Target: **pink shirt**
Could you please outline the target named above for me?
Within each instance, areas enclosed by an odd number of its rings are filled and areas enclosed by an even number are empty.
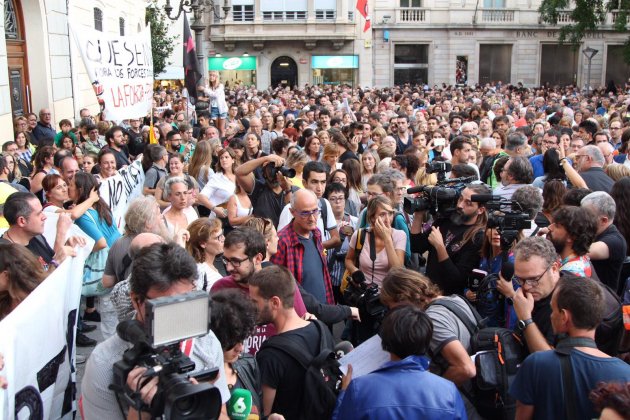
[[[372,274],[374,282],[378,284],[380,289],[382,281],[387,274],[391,267],[387,255],[385,247],[376,254],[376,259],[374,262],[374,271],[372,272],[372,261],[370,257],[370,243],[369,239],[372,232],[366,235],[362,250],[360,251],[359,268],[365,275],[367,284],[372,281]],[[400,250],[405,251],[407,238],[405,232],[401,230],[392,229],[392,237],[395,250]],[[356,230],[350,241],[350,245],[356,252],[357,234]]]

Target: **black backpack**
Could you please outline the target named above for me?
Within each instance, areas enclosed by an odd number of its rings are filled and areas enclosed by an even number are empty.
[[[326,333],[327,327],[319,321],[313,320],[320,334],[320,346],[319,353],[313,357],[289,338],[279,335],[263,343],[263,347],[271,347],[282,351],[297,361],[306,371],[302,390],[301,413],[300,419],[307,420],[317,420],[331,418],[341,386],[342,373],[334,351],[334,344],[330,335]]]
[[[515,418],[516,400],[509,395],[509,387],[515,378],[518,368],[526,356],[526,350],[520,337],[511,330],[498,327],[485,327],[484,321],[466,299],[462,297],[463,301],[468,305],[476,321],[476,325],[472,323],[466,313],[458,306],[452,302],[442,299],[435,300],[431,305],[440,305],[445,307],[461,320],[471,335],[471,354],[477,354],[475,358],[476,376],[472,381],[472,395],[468,396],[481,416],[489,419],[506,420]]]

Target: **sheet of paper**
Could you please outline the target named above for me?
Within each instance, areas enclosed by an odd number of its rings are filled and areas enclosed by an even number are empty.
[[[376,335],[371,338],[360,345],[340,359],[341,369],[345,374],[347,371],[347,365],[351,364],[353,368],[352,378],[356,378],[365,375],[379,368],[385,363],[390,361],[390,353],[386,352],[382,350],[381,341],[380,336]]]

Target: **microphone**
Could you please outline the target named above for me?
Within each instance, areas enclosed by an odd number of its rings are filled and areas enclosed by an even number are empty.
[[[139,343],[145,344],[148,346],[152,346],[149,338],[144,330],[143,325],[139,321],[135,320],[127,320],[119,323],[116,328],[117,333],[120,338],[135,345]]]
[[[502,264],[501,273],[501,275],[505,281],[511,282],[511,280],[514,274],[514,264],[511,262],[506,262]]]
[[[232,392],[227,408],[229,418],[233,420],[247,420],[252,411],[252,395],[249,390],[240,388],[235,388]]]
[[[486,203],[490,201],[495,201],[500,199],[500,197],[496,197],[491,194],[475,194],[471,195],[471,200],[472,202],[481,203]]]
[[[341,341],[334,347],[334,351],[338,360],[350,352],[354,350],[354,348],[352,344],[348,341]]]
[[[419,186],[417,186],[409,188],[406,191],[407,194],[415,194],[424,191],[425,187],[426,186],[421,185]]]

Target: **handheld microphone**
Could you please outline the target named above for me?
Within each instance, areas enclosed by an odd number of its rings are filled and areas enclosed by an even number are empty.
[[[514,264],[511,262],[506,262],[502,264],[501,273],[501,275],[505,281],[511,282],[512,278],[514,274]]]
[[[336,355],[337,359],[339,359],[344,356],[350,352],[354,350],[353,344],[348,341],[341,341],[334,347],[334,351]]]
[[[252,410],[252,394],[248,389],[237,388],[232,391],[231,397],[228,403],[227,410],[229,418],[233,420],[247,420]]]

